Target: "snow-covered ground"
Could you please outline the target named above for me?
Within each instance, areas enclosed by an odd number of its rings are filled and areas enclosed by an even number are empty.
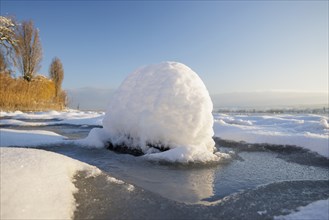
[[[102,126],[102,122],[105,112],[81,111],[69,109],[68,110],[59,112],[60,111],[36,112],[24,113],[20,111],[10,112],[5,112],[1,111],[0,114],[1,119],[0,121],[0,125],[6,125],[29,126],[37,126],[58,125],[62,124],[79,125],[83,125]],[[27,122],[23,120],[44,120],[41,122]]]
[[[277,220],[328,220],[329,218],[329,209],[328,211],[329,204],[329,200],[320,200],[303,207],[299,207],[297,211],[285,216],[275,216],[274,219]]]
[[[45,147],[48,146],[52,144],[58,144],[63,143],[63,141],[67,138],[63,136],[50,131],[40,130],[24,130],[4,129],[0,129],[0,147],[9,146],[19,146],[34,147],[43,145],[41,146]]]
[[[75,208],[75,200],[73,194],[77,190],[72,182],[74,175],[77,171],[86,171],[91,175],[96,175],[102,172],[97,168],[59,154],[54,153],[42,150],[22,148],[0,148],[1,156],[1,214],[0,219],[72,219]]]
[[[82,171],[86,172],[86,178],[95,177],[99,175],[105,175],[108,183],[123,185],[129,191],[134,191],[134,186],[110,176],[102,172],[98,168],[60,154],[55,153],[39,149],[17,148],[0,147],[1,168],[0,178],[1,184],[0,193],[0,219],[72,219],[77,206],[74,196],[78,191],[74,184],[74,177],[78,171]]]
[[[329,158],[329,133],[328,118],[327,116],[310,114],[304,115],[259,115],[255,114],[249,115],[236,115],[214,114],[214,128],[215,136],[225,140],[242,141],[249,143],[263,143],[279,145],[293,145],[305,148]]]
[[[329,133],[328,116],[322,115],[306,114],[286,115],[275,114],[271,115],[257,114],[241,115],[229,114],[220,114],[214,113],[214,123],[213,127],[215,136],[225,140],[242,141],[249,143],[262,143],[282,145],[293,145],[305,148],[329,158]],[[13,125],[18,126],[44,126],[57,124],[78,125],[82,126],[86,125],[101,126],[105,113],[101,112],[84,112],[73,110],[66,112],[47,112],[33,113],[11,112],[0,112],[1,116],[0,125],[5,126]],[[33,146],[67,141],[65,137],[52,132],[38,131],[26,131],[1,128],[0,138],[0,146]],[[92,131],[88,138],[76,141],[77,144],[93,147],[103,147],[103,143],[106,139],[105,134],[99,131]],[[52,119],[54,120],[38,122],[24,121],[27,119],[39,120]]]

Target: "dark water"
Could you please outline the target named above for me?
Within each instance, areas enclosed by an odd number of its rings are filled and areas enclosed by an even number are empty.
[[[218,150],[232,153],[232,159],[224,163],[196,165],[164,164],[149,161],[142,157],[137,157],[126,154],[120,154],[104,149],[87,149],[74,145],[53,146],[45,149],[62,154],[98,167],[103,171],[102,175],[95,177],[88,177],[82,172],[77,174],[75,178],[75,184],[79,191],[75,196],[79,205],[75,213],[75,219],[83,219],[87,218],[102,219],[270,219],[274,216],[287,214],[299,207],[321,199],[329,199],[329,160],[318,156],[304,150],[292,147],[282,147],[267,145],[250,145],[246,146],[242,143],[235,143],[216,139]],[[34,127],[7,127],[15,129],[28,129],[49,130],[67,136],[72,139],[85,137],[92,127],[65,125]],[[114,183],[107,180],[108,175],[123,180],[125,184]],[[134,190],[129,190],[129,184],[134,185]]]

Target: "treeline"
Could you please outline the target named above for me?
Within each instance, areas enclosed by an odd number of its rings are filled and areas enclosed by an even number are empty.
[[[60,110],[66,107],[67,102],[67,98],[66,94],[61,87],[64,77],[64,70],[60,59],[55,57],[49,67],[49,78],[37,73],[41,69],[42,52],[42,48],[39,36],[39,31],[34,26],[33,21],[23,21],[19,23],[12,18],[0,16],[0,110],[20,110],[31,111],[54,110]],[[19,72],[20,77],[13,77]]]

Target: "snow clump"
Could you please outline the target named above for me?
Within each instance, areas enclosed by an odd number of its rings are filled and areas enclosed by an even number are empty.
[[[212,138],[214,134],[213,129],[212,102],[206,87],[202,81],[196,73],[184,64],[173,62],[165,62],[141,68],[129,75],[117,90],[108,108],[103,121],[103,126],[111,142],[115,146],[123,145],[130,148],[137,148],[143,151],[148,158],[158,160],[165,160],[173,162],[202,162],[219,160],[220,156],[214,154],[215,148],[215,144]],[[166,148],[171,150],[164,152],[159,152],[158,148]]]

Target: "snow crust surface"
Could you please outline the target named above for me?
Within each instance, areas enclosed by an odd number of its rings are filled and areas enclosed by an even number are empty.
[[[102,172],[97,168],[59,154],[54,153],[42,150],[22,148],[10,148],[0,147],[1,157],[1,185],[0,192],[1,198],[0,208],[1,212],[0,219],[72,219],[75,208],[75,200],[73,195],[77,190],[72,182],[74,174],[78,171],[87,171],[88,175],[97,175]]]
[[[0,147],[16,146],[33,147],[42,145],[46,146],[51,144],[62,143],[65,141],[66,137],[58,134],[54,132],[42,130],[33,130],[29,131],[25,130],[3,129],[0,129]]]
[[[62,112],[57,111],[39,112],[30,112],[24,113],[20,111],[10,112],[5,112],[1,111],[0,116],[3,118],[11,118],[9,119],[0,119],[0,125],[6,125],[29,126],[36,126],[59,125],[61,124],[80,125],[102,126],[102,122],[104,114],[103,112],[81,111],[68,109],[65,111],[60,111]],[[50,121],[34,122],[27,122],[22,120],[48,120]]]
[[[172,161],[181,161],[188,162],[196,160],[201,161],[215,160],[219,158],[214,153],[213,129],[212,104],[209,94],[203,82],[195,72],[183,64],[174,62],[165,62],[141,68],[129,75],[116,92],[113,97],[103,121],[103,125],[113,145],[124,145],[135,148],[139,148],[145,153],[152,153],[155,151],[150,146],[162,146],[172,149],[167,152],[151,154],[148,155],[149,158],[157,158]]]
[[[299,207],[297,212],[284,216],[275,216],[274,219],[277,220],[311,220],[309,219],[325,220],[329,219],[329,200],[320,200],[303,207]]]
[[[242,141],[250,143],[261,143],[281,145],[293,145],[308,149],[321,155],[329,158],[329,136],[328,117],[319,115],[237,115],[215,114],[214,116],[215,120],[214,125],[215,136],[225,140]]]
[[[100,128],[95,128],[91,129],[87,137],[82,139],[72,141],[77,145],[81,145],[82,147],[89,148],[104,148],[106,141],[108,141],[108,135],[104,129]]]

